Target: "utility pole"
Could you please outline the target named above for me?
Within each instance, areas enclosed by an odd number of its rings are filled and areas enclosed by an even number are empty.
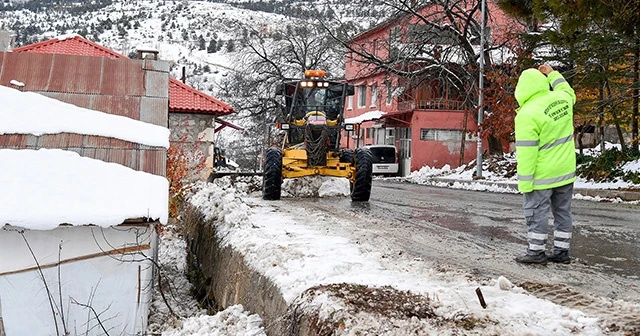
[[[478,129],[477,150],[477,157],[476,161],[477,167],[476,178],[481,179],[482,177],[482,147],[481,126],[484,111],[483,106],[484,73],[485,38],[485,26],[486,0],[481,0],[481,22],[480,53],[479,76],[479,87],[478,110],[477,125]]]

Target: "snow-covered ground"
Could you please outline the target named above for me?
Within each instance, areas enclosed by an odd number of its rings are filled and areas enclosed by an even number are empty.
[[[315,294],[303,293],[314,286],[329,286],[345,283],[372,289],[374,294],[391,288],[399,292],[426,299],[435,314],[445,319],[472,319],[480,325],[473,329],[463,331],[445,323],[439,326],[424,319],[376,319],[373,314],[360,313],[354,316],[345,316],[343,335],[405,335],[409,330],[415,334],[443,334],[550,335],[617,335],[614,331],[606,330],[598,319],[578,309],[571,309],[531,295],[503,276],[487,281],[473,280],[463,274],[423,268],[419,260],[408,259],[403,262],[385,260],[385,256],[374,248],[355,243],[344,237],[332,235],[303,224],[308,220],[327,221],[300,208],[299,214],[284,213],[273,207],[273,203],[261,201],[259,192],[251,191],[257,181],[236,182],[233,186],[227,179],[218,179],[215,184],[200,184],[189,201],[212,218],[221,218],[215,223],[225,243],[244,253],[247,264],[269,277],[278,285],[287,303],[322,312],[340,314],[346,310],[342,301],[324,291]],[[259,322],[260,318],[247,312],[240,306],[233,306],[213,316],[199,313],[187,319],[175,321],[174,329],[164,331],[162,335],[264,335],[264,330]],[[461,183],[442,183],[442,186],[499,192],[514,192],[513,189],[500,187],[490,182],[516,183],[513,173],[513,156],[505,155],[504,159],[485,163],[484,182],[471,183],[474,169],[466,167],[452,170],[447,167],[440,169],[426,167],[403,179],[410,183],[431,184],[434,177],[461,181]],[[321,178],[285,180],[282,197],[344,197],[350,193],[348,183],[343,179]],[[594,183],[580,179],[575,185],[580,188],[607,189],[622,187],[639,187],[626,183]],[[184,256],[184,245],[176,243],[179,239],[173,237],[169,240],[163,239],[162,250],[179,249]],[[480,288],[491,304],[484,310],[477,302],[475,288]],[[638,170],[640,162],[627,163],[625,169]],[[631,309],[640,310],[640,304],[626,303]],[[419,299],[407,299],[420,308]],[[182,272],[176,272],[173,276],[182,277]],[[576,198],[587,199],[576,194]]]

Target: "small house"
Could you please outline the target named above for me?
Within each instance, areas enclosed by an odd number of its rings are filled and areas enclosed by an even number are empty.
[[[64,335],[145,334],[154,279],[157,250],[157,227],[167,222],[168,182],[164,175],[164,159],[169,143],[169,129],[138,119],[157,120],[166,112],[168,73],[161,71],[147,77],[144,73],[160,66],[151,67],[142,61],[120,60],[96,62],[93,57],[62,55],[33,55],[28,59],[34,65],[56,60],[46,84],[57,100],[38,93],[21,91],[30,84],[12,79],[25,74],[25,64],[19,65],[10,53],[0,53],[0,82],[9,82],[12,87],[0,85],[0,159],[3,169],[0,179],[0,262],[0,335]],[[133,118],[105,113],[63,102],[62,99],[97,106],[139,106],[141,114]],[[65,73],[89,70],[102,75],[97,81],[65,81]],[[94,95],[74,95],[71,86],[93,87]],[[120,78],[131,85],[109,85],[113,77]]]

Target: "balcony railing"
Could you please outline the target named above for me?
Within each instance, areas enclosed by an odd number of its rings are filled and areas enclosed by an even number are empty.
[[[417,109],[440,110],[462,110],[464,109],[462,101],[450,100],[417,100],[415,101],[410,101],[398,102],[398,110],[401,111],[412,110]]]

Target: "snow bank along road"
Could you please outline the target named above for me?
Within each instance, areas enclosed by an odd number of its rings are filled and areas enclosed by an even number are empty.
[[[306,198],[284,198],[276,202],[261,201],[259,193],[238,197],[217,190],[200,196],[201,210],[215,222],[218,238],[207,232],[198,240],[233,247],[232,253],[210,252],[211,247],[199,246],[202,260],[217,254],[240,255],[248,267],[240,266],[237,258],[227,263],[231,267],[213,265],[226,274],[215,275],[221,302],[242,303],[259,300],[254,307],[246,307],[262,316],[268,332],[277,323],[294,321],[293,334],[290,323],[286,335],[303,335],[300,321],[306,321],[317,331],[356,328],[363,335],[488,334],[517,335],[525,331],[532,334],[629,335],[640,334],[640,291],[638,277],[636,243],[640,238],[637,206],[574,201],[575,228],[572,251],[575,259],[571,265],[526,266],[517,264],[512,259],[524,251],[526,231],[522,216],[520,195],[448,189],[377,180],[374,184],[371,202],[352,203],[348,197]],[[409,297],[398,292],[368,289],[360,284],[389,285],[402,289],[416,288],[427,297]],[[491,304],[484,312],[472,290],[481,285]],[[386,312],[389,319],[371,318],[370,309]],[[531,302],[520,294],[523,289],[543,300]],[[419,312],[407,311],[397,302],[410,302],[408,306],[420,308]],[[509,280],[518,287],[507,290]],[[331,301],[338,296],[342,303]],[[505,292],[495,291],[496,285]]]

